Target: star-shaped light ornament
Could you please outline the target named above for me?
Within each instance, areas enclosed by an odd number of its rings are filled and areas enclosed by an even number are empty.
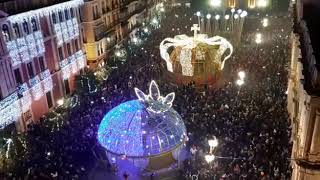
[[[149,94],[146,94],[139,89],[138,88],[134,88],[136,96],[137,96],[139,100],[143,102],[147,107],[147,110],[152,113],[160,113],[164,112],[168,110],[172,107],[172,102],[173,102],[175,98],[175,94],[174,92],[170,93],[164,97],[162,96],[161,96],[159,88],[157,84],[154,80],[152,80],[149,87]]]

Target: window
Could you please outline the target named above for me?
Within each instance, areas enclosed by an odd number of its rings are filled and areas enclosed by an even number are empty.
[[[66,21],[67,20],[71,19],[69,18],[69,14],[68,9],[65,9],[64,12]]]
[[[68,56],[71,56],[72,55],[70,43],[67,43],[67,48]]]
[[[32,78],[34,77],[34,74],[32,62],[28,62],[30,63],[27,63],[27,68],[29,77]]]
[[[62,47],[59,47],[58,49],[58,53],[60,61],[62,61],[64,58],[63,54]]]
[[[22,84],[22,79],[19,67],[18,69],[15,69],[14,72],[15,77],[16,81],[16,82],[18,85]]]
[[[61,11],[58,12],[59,17],[59,21],[62,22],[63,22],[63,15]]]
[[[52,107],[53,107],[53,102],[52,98],[51,91],[50,91],[46,93],[47,104],[49,109]]]
[[[13,24],[13,27],[15,35],[17,38],[20,38],[21,36],[19,29],[19,27],[17,23]]]
[[[23,29],[25,33],[26,34],[30,34],[30,33],[27,21],[25,20],[24,19],[23,25]]]
[[[96,46],[98,47],[96,47],[98,56],[100,56],[100,45],[99,42]]]
[[[55,25],[57,22],[56,14],[54,12],[52,15],[52,20]]]
[[[70,90],[69,83],[68,79],[65,79],[64,82],[65,87],[65,91],[66,95],[70,94]]]
[[[37,23],[35,19],[36,18],[33,18],[31,19],[32,29],[34,32],[38,30]]]
[[[74,11],[72,7],[70,10],[71,18],[74,18]]]
[[[94,20],[99,18],[98,7],[96,4],[94,7],[93,5],[93,18]]]
[[[75,45],[76,51],[79,51],[80,47],[79,49],[79,43],[78,39],[75,39],[74,43]]]
[[[11,40],[10,32],[9,29],[8,25],[4,24],[2,27],[2,33],[5,41],[7,42]]]
[[[40,71],[43,72],[45,70],[45,66],[43,56],[40,56],[38,60],[39,62]]]
[[[101,54],[102,54],[104,49],[103,46],[103,42],[101,42],[100,47]]]

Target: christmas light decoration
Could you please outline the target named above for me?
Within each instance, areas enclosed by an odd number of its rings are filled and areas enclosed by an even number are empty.
[[[40,77],[42,80],[43,89],[44,93],[46,93],[53,89],[53,85],[52,78],[50,74],[50,72],[48,69],[40,73]]]
[[[33,33],[35,34],[34,35],[38,51],[38,55],[43,54],[45,51],[44,43],[43,38],[42,32],[41,31],[37,31]]]
[[[27,112],[30,108],[32,102],[32,98],[30,93],[28,90],[22,93],[23,95],[24,96],[20,98],[20,108],[22,113],[23,113]]]
[[[8,19],[12,24],[15,23],[21,23],[25,21],[26,19],[30,19],[31,17],[38,16],[40,17],[45,16],[49,16],[51,13],[56,12],[60,12],[58,11],[64,12],[65,8],[66,9],[76,8],[84,4],[84,0],[69,0],[71,1],[64,2],[50,6],[29,11],[22,13],[21,13],[14,15],[8,17]]]
[[[20,110],[18,104],[18,96],[17,92],[14,92],[14,93],[8,96],[4,99],[0,101],[0,129],[4,128],[7,125],[17,120],[17,119],[20,114]]]
[[[36,31],[36,32],[29,34],[25,36],[12,41],[6,42],[6,46],[12,61],[12,65],[15,66],[21,63],[21,62],[25,62],[35,57],[43,54],[45,50],[44,46],[42,33],[40,31]]]
[[[142,169],[148,165],[150,156],[155,157],[160,157],[165,154],[174,152],[179,155],[180,151],[179,147],[183,146],[183,140],[186,135],[186,131],[185,126],[180,115],[171,108],[174,97],[174,93],[171,93],[164,98],[160,94],[158,86],[153,80],[149,87],[149,94],[147,95],[137,88],[134,89],[139,100],[134,100],[123,103],[114,108],[106,114],[99,126],[97,137],[100,144],[106,149],[108,157],[114,161],[125,158],[135,166]],[[161,113],[154,113],[148,109],[151,106],[154,111],[161,111]]]
[[[194,37],[189,37],[185,35],[178,35],[173,38],[167,38],[162,41],[160,45],[160,54],[162,58],[166,61],[168,71],[173,72],[173,66],[172,61],[168,52],[168,49],[171,47],[177,48],[177,47],[181,48],[180,55],[179,53],[178,60],[180,63],[182,70],[182,75],[187,76],[193,76],[194,74],[193,70],[192,59],[193,55],[192,54],[193,50],[199,48],[200,45],[208,47],[211,46],[219,46],[219,48],[214,59],[211,59],[215,62],[220,65],[220,70],[222,70],[226,61],[230,58],[233,52],[233,47],[229,41],[224,38],[219,36],[215,36],[210,38],[205,34],[197,34],[198,29],[196,24],[190,29],[194,31]],[[204,53],[196,52],[197,59],[203,59]],[[222,56],[227,49],[230,49],[230,53],[221,61]]]
[[[9,158],[9,154],[12,143],[13,145],[13,140],[10,138],[6,139],[5,137],[4,139],[6,142],[7,149],[6,150],[6,158]]]
[[[24,84],[19,85],[17,89],[17,91],[19,95],[23,95],[23,93],[27,91],[29,89],[27,83],[22,83]]]
[[[43,89],[44,93],[46,93],[52,90],[53,88],[53,82],[51,76],[43,80]]]
[[[24,37],[20,38],[18,38],[17,41],[17,45],[19,50],[19,54],[22,62],[25,62],[30,60],[30,55],[29,55],[27,43]]]
[[[69,42],[70,40],[78,38],[79,34],[79,27],[77,18],[73,18],[63,22],[57,23],[54,25],[54,29],[57,36],[57,44],[60,45],[64,42]]]
[[[72,73],[74,73],[75,74],[78,70],[78,64],[75,60],[74,63],[73,61],[71,65]]]
[[[62,70],[62,75],[63,79],[68,79],[71,75],[71,73],[70,66],[69,65],[65,66]]]
[[[136,95],[140,101],[141,101],[148,104],[149,107],[147,109],[152,112],[155,113],[160,113],[166,111],[171,108],[173,102],[175,97],[175,93],[171,93],[164,97],[161,96],[160,93],[157,83],[155,81],[151,81],[149,88],[149,94],[147,95],[137,88],[134,88]]]
[[[35,76],[35,77],[29,80],[29,82],[31,89],[31,93],[33,100],[39,100],[44,94],[43,95],[43,90],[42,85],[41,85],[39,76]]]
[[[12,66],[15,66],[21,63],[21,62],[20,58],[19,53],[16,42],[17,41],[13,40],[8,42],[7,41],[6,46],[9,53],[10,58],[11,56]]]

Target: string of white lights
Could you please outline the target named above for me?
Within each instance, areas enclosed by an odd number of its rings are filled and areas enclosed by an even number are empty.
[[[168,52],[169,47],[178,47],[182,48],[182,49],[179,55],[179,59],[182,69],[182,74],[186,76],[193,76],[193,68],[191,63],[189,57],[192,56],[192,50],[200,44],[206,44],[210,46],[218,45],[219,46],[218,55],[219,53],[218,58],[222,56],[227,49],[231,49],[228,55],[220,62],[219,62],[221,70],[224,68],[224,65],[226,61],[230,58],[233,52],[233,47],[229,41],[228,41],[224,38],[219,36],[215,36],[210,38],[205,34],[197,34],[195,31],[195,36],[193,37],[189,37],[185,35],[178,35],[173,38],[167,38],[162,41],[160,45],[160,54],[162,58],[166,61],[168,71],[173,72],[173,66],[172,61]],[[196,56],[200,55],[197,52]],[[202,57],[205,55],[201,55]]]
[[[36,16],[40,16],[40,17],[49,15],[53,12],[57,12],[62,11],[62,13],[65,9],[69,9],[78,7],[84,3],[84,0],[72,0],[68,1],[54,5],[29,11],[22,13],[21,13],[14,15],[8,17],[8,20],[12,23],[20,23],[27,19],[29,19]]]

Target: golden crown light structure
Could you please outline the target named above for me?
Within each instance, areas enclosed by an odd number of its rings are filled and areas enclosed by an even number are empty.
[[[210,85],[216,83],[220,76],[222,70],[223,70],[225,63],[231,56],[233,52],[233,47],[229,41],[224,38],[219,36],[209,37],[205,34],[200,34],[196,33],[201,30],[196,23],[190,30],[194,31],[194,36],[190,37],[186,35],[178,35],[173,38],[167,38],[162,41],[160,45],[160,54],[163,60],[165,60],[168,72],[169,78],[175,80],[179,84],[184,84],[188,83],[192,81],[199,85]],[[225,54],[229,48],[229,52],[225,57],[225,55]],[[168,51],[172,48],[174,49],[170,52]]]

